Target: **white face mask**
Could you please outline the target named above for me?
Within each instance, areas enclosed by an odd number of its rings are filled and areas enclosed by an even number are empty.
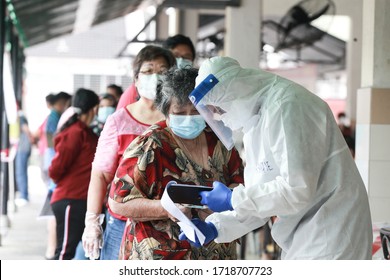
[[[176,58],[176,63],[178,68],[181,69],[186,69],[191,68],[193,64],[192,65],[192,61],[179,57],[180,58]]]
[[[141,74],[138,75],[137,90],[139,94],[139,95],[143,97],[154,101],[156,94],[157,85],[159,78],[160,75],[156,74],[147,75],[139,73]]]

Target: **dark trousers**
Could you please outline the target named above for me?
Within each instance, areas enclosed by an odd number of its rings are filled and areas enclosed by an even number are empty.
[[[87,200],[81,200],[65,199],[56,202],[52,204],[52,208],[56,219],[57,241],[57,245],[54,259],[61,260],[68,260],[72,259],[75,255],[76,249],[79,242],[81,240],[85,225],[84,221],[87,205]]]

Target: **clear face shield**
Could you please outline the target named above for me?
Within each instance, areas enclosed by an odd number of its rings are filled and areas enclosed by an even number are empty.
[[[194,105],[197,110],[227,149],[230,150],[234,147],[234,144],[232,130],[223,123],[222,119],[222,115],[225,114],[225,111],[210,100],[209,95],[210,91],[216,86],[219,81],[214,75],[210,74],[193,90],[189,96],[190,100]]]

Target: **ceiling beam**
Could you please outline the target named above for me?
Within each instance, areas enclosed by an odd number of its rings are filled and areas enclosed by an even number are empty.
[[[80,0],[79,2],[79,6],[76,13],[76,20],[74,24],[73,33],[76,34],[84,32],[90,29],[94,20],[100,0]]]
[[[122,57],[124,54],[129,44],[133,43],[138,41],[138,36],[149,26],[152,21],[156,20],[157,16],[160,14],[164,7],[163,3],[156,8],[156,12],[154,16],[153,16],[148,20],[140,31],[134,36],[132,40],[128,41],[124,47],[121,50],[117,56],[118,57]]]
[[[166,7],[173,7],[183,9],[224,9],[229,6],[234,7],[239,7],[242,1],[238,0],[198,0],[194,1],[182,0],[166,0],[163,5]]]

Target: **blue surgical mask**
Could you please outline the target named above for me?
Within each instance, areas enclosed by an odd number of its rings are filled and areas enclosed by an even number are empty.
[[[190,60],[179,57],[177,58],[176,59],[176,63],[178,68],[181,69],[186,69],[191,68],[193,64]]]
[[[100,107],[98,111],[97,120],[102,123],[105,123],[109,115],[113,114],[115,112],[115,108],[113,107]]]
[[[184,139],[194,139],[199,136],[206,126],[204,119],[201,115],[177,115],[169,114],[169,126],[174,134]]]

